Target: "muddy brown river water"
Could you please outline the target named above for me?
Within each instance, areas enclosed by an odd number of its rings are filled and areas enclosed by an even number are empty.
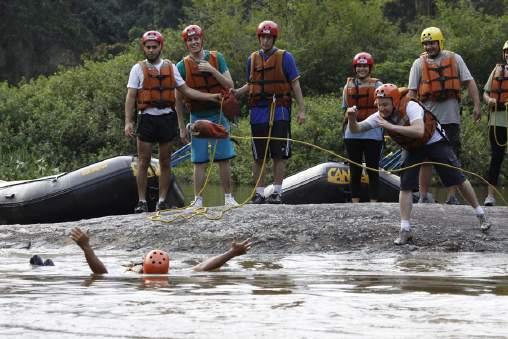
[[[77,247],[70,245],[57,250],[39,250],[38,254],[55,260],[56,267],[32,267],[27,263],[33,251],[21,249],[5,249],[0,251],[0,338],[188,338],[357,338],[429,337],[452,338],[506,338],[508,326],[508,253],[464,253],[422,252],[406,253],[353,251],[324,254],[310,253],[268,255],[250,254],[234,259],[219,272],[194,273],[188,269],[207,255],[183,253],[172,253],[170,276],[149,277],[125,272],[120,263],[136,258],[141,252],[98,250],[111,273],[100,277],[90,275],[87,265]]]
[[[399,213],[398,204],[372,204],[273,205],[247,206],[230,211],[218,220],[209,220],[203,215],[170,223],[154,222],[145,215],[113,216],[69,223],[28,225],[0,225],[0,338],[395,338],[508,338],[508,207],[488,207],[487,212],[494,225],[488,234],[481,233],[471,207],[434,204],[415,205],[413,214],[414,244],[398,247],[391,243],[398,233]],[[146,276],[125,272],[122,263],[138,259],[153,246],[168,250],[172,258],[170,276]],[[254,245],[249,254],[234,259],[218,272],[194,273],[189,268],[206,257],[225,251],[231,238],[241,239],[252,237]],[[90,230],[92,244],[109,269],[109,275],[92,276],[80,250],[68,237],[69,230],[75,226]],[[27,262],[34,253],[54,260],[55,267],[33,267]],[[213,217],[220,212],[221,207],[208,209],[207,214]]]

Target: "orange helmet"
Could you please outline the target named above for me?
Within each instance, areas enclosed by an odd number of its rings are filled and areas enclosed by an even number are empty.
[[[259,39],[261,35],[266,34],[268,34],[272,36],[274,40],[278,37],[279,30],[278,26],[275,22],[271,21],[264,21],[259,24],[257,28],[256,33]]]
[[[193,24],[193,25],[186,26],[182,32],[182,37],[185,42],[191,37],[195,35],[200,36],[198,37],[203,38],[203,31],[200,26],[196,25]]]
[[[369,66],[369,70],[371,70],[374,65],[374,60],[371,54],[366,52],[360,52],[355,55],[352,62],[353,71],[355,71],[355,66],[358,65],[363,65],[367,64]]]
[[[392,103],[394,107],[398,107],[400,100],[400,94],[397,86],[393,84],[388,83],[380,86],[375,90],[375,94],[376,98],[385,98],[387,97],[392,99]]]
[[[162,49],[164,43],[164,39],[161,33],[157,31],[155,31],[151,30],[153,31],[148,31],[143,34],[141,40],[141,45],[143,46],[146,41],[156,41],[160,43]]]
[[[143,264],[143,273],[148,274],[167,274],[169,270],[169,255],[165,252],[161,250],[155,250],[150,251],[145,257]]]

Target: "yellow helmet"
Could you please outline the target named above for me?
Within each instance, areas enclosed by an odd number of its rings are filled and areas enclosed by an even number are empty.
[[[504,43],[503,47],[503,51],[507,49],[508,49],[508,40]]]
[[[428,27],[423,30],[421,34],[421,43],[423,44],[424,42],[431,41],[437,41],[439,42],[439,46],[441,50],[444,49],[444,42],[445,40],[443,35],[440,29],[436,27]]]

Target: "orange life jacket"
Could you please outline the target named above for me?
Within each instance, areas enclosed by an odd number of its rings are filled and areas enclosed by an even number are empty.
[[[174,111],[175,103],[175,95],[176,81],[174,76],[172,63],[168,60],[163,60],[163,64],[161,67],[159,72],[156,67],[145,61],[140,61],[139,64],[142,68],[143,72],[143,81],[142,88],[137,91],[137,108],[141,111],[149,107],[153,107],[161,109],[171,107]]]
[[[443,55],[438,65],[432,59],[428,58],[426,53],[422,53],[420,57],[422,72],[421,80],[418,89],[418,98],[423,101],[430,99],[437,101],[443,101],[449,98],[455,98],[460,99],[460,90],[461,86],[458,72],[458,68],[454,53],[447,51],[442,51]]]
[[[273,95],[275,95],[277,105],[289,107],[291,104],[291,86],[289,81],[286,77],[283,70],[283,57],[285,50],[278,49],[265,61],[258,51],[251,53],[251,62],[249,84],[249,106],[255,106],[261,100],[272,101]]]
[[[184,59],[185,71],[185,80],[187,85],[192,88],[199,91],[209,93],[219,93],[223,87],[211,73],[199,71],[197,61],[190,56],[186,56]],[[187,98],[185,99],[190,111],[202,111],[214,109],[219,109],[219,104],[207,101],[192,100]],[[217,51],[210,51],[210,56],[208,61],[213,68],[218,69]]]
[[[357,109],[357,121],[361,121],[366,119],[369,116],[374,113],[378,110],[375,104],[375,94],[376,84],[379,80],[375,78],[369,78],[366,83],[359,84],[355,81],[355,78],[349,77],[347,80],[346,87],[347,103],[349,107],[356,105]]]
[[[497,64],[493,71],[494,73],[492,79],[491,88],[489,94],[490,98],[494,98],[500,107],[508,102],[508,64]]]
[[[387,120],[394,124],[402,126],[409,126],[410,124],[409,118],[407,115],[407,106],[410,101],[413,101],[419,104],[424,110],[424,115],[423,119],[424,125],[424,133],[422,137],[418,138],[411,138],[395,132],[386,130],[385,131],[393,140],[403,148],[409,151],[415,150],[425,145],[431,138],[437,127],[437,118],[420,103],[419,101],[409,97],[407,94],[407,88],[399,88],[401,95],[399,106],[393,114]]]

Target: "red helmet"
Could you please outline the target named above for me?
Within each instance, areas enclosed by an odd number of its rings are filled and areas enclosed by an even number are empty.
[[[369,65],[369,70],[371,70],[374,65],[374,60],[371,54],[366,52],[360,52],[354,56],[352,63],[353,71],[355,71],[355,66],[358,65],[365,65],[365,64]]]
[[[275,22],[271,21],[262,21],[258,26],[256,32],[259,39],[262,34],[268,34],[272,36],[274,40],[278,37],[278,34],[279,30],[278,26]]]
[[[152,250],[145,256],[143,264],[143,273],[148,274],[167,274],[169,270],[169,255],[165,252],[161,250]]]
[[[375,94],[376,98],[385,98],[387,97],[392,99],[392,103],[394,107],[398,107],[400,100],[400,94],[397,86],[393,84],[388,83],[380,86],[375,90]]]
[[[183,29],[182,34],[181,34],[184,41],[186,41],[191,37],[195,35],[199,36],[201,39],[203,36],[203,31],[200,26],[196,25],[190,25]]]
[[[141,45],[145,45],[143,44],[147,41],[156,41],[160,43],[162,49],[164,43],[164,39],[161,33],[157,31],[148,31],[144,33],[141,39]]]

